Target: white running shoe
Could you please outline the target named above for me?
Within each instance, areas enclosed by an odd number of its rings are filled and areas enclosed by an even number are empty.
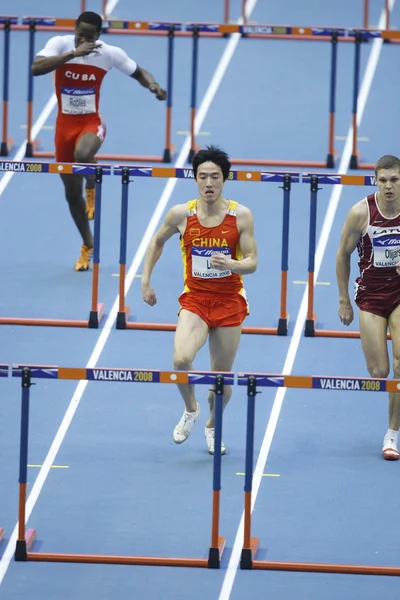
[[[196,412],[188,412],[185,410],[179,422],[175,427],[173,433],[173,439],[175,443],[180,444],[184,442],[189,436],[194,423],[198,417],[200,413],[200,406],[198,403]]]
[[[205,427],[205,435],[209,454],[214,455],[215,435],[215,428],[211,428]],[[226,452],[226,448],[222,440],[221,441],[221,455],[224,455]]]
[[[382,450],[384,459],[392,461],[399,460],[400,454],[397,447],[397,441],[392,438],[385,438],[384,441]]]

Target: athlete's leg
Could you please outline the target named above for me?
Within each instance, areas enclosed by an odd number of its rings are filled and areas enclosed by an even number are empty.
[[[84,130],[83,134],[78,139],[75,147],[74,156],[76,162],[81,163],[94,163],[96,162],[94,158],[102,144],[104,138],[104,134],[98,134],[92,131],[88,131]],[[94,219],[95,201],[95,175],[85,175],[86,183],[86,210],[89,220]],[[88,128],[93,129],[93,125],[88,124]],[[100,131],[101,126],[97,127]]]
[[[391,314],[389,318],[389,329],[391,334],[392,340],[393,364],[394,379],[400,379],[400,306],[398,306]],[[400,427],[400,393],[390,393],[389,410],[389,428],[398,431]]]
[[[174,368],[177,370],[183,370],[188,371],[192,369],[194,358],[201,347],[205,344],[209,330],[207,324],[196,314],[185,309],[182,309],[179,314],[177,326],[174,341]],[[194,412],[198,409],[194,391],[194,385],[190,384],[182,384],[178,386],[188,412]]]
[[[221,327],[210,329],[209,338],[209,344],[211,371],[222,371],[229,372],[232,368],[236,356],[240,341],[242,325],[235,327]],[[215,395],[213,391],[210,391],[208,397],[210,408],[210,416],[206,424],[206,428],[214,428],[215,404]],[[225,385],[224,390],[223,403],[224,409],[231,397],[232,389],[231,385]]]
[[[82,237],[83,243],[88,248],[93,248],[93,238],[86,213],[85,202],[82,195],[83,182],[82,181],[82,176],[78,175],[61,175],[62,180],[65,188],[65,194],[73,220]]]

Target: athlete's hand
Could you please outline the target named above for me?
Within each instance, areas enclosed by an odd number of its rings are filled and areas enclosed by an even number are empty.
[[[351,302],[340,304],[338,314],[340,319],[342,323],[343,324],[347,326],[350,325],[354,318],[354,314],[353,309],[350,303]]]
[[[166,90],[162,89],[158,83],[151,83],[149,87],[149,91],[154,94],[155,94],[157,99],[160,100],[166,100],[167,96],[167,94]]]
[[[217,252],[211,255],[211,265],[216,269],[221,270],[232,269],[232,259],[222,253],[217,253]]]
[[[155,292],[153,288],[150,284],[143,284],[142,282],[142,297],[144,301],[145,302],[151,306],[154,306],[157,302],[157,300]]]
[[[96,53],[101,44],[97,42],[84,42],[78,46],[75,50],[75,56],[77,57],[81,57],[89,54],[93,52]]]

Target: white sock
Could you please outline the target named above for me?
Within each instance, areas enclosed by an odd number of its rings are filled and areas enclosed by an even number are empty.
[[[384,440],[393,439],[397,444],[398,436],[398,430],[396,430],[388,429],[388,430],[385,436]]]

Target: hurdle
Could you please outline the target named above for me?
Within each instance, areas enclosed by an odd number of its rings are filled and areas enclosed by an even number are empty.
[[[251,535],[252,476],[253,472],[255,407],[255,399],[258,387],[278,388],[313,389],[381,392],[400,392],[400,380],[391,380],[372,378],[362,378],[327,376],[298,376],[275,374],[245,373],[238,373],[237,385],[247,387],[247,415],[246,438],[244,517],[244,535],[240,566],[245,570],[271,570],[305,572],[346,574],[400,576],[400,567],[376,566],[369,565],[316,563],[300,562],[281,562],[269,560],[257,560],[256,558],[260,545],[260,539]]]
[[[98,328],[104,314],[104,304],[98,302],[99,289],[100,246],[102,183],[103,175],[111,175],[111,167],[107,165],[58,163],[50,163],[23,161],[0,161],[0,172],[43,174],[58,174],[95,175],[96,207],[94,222],[94,239],[91,307],[88,320],[37,318],[0,317],[0,325],[48,326],[94,328]]]
[[[0,378],[8,377],[8,373],[9,369],[7,364],[0,364]],[[0,545],[2,541],[4,536],[4,528],[2,527],[0,527]]]
[[[137,565],[158,566],[197,567],[219,569],[226,539],[219,535],[221,476],[221,453],[223,398],[224,385],[234,385],[234,373],[163,371],[142,369],[96,368],[65,368],[49,365],[12,365],[12,377],[21,378],[22,387],[19,483],[18,536],[16,546],[15,561],[30,561]],[[30,388],[33,384],[32,379],[60,379],[84,381],[117,381],[127,383],[150,383],[215,385],[215,448],[213,463],[211,545],[208,551],[208,558],[187,558],[136,556],[119,556],[96,554],[70,554],[29,551],[36,537],[36,529],[25,529],[29,425]]]
[[[347,185],[370,186],[376,186],[375,175],[345,175],[337,174],[333,175],[321,173],[302,173],[302,183],[306,184],[310,184],[310,214],[309,237],[308,276],[308,295],[307,314],[304,333],[306,337],[311,337],[354,338],[360,338],[360,331],[330,330],[316,329],[317,316],[314,311],[315,277],[314,278],[315,266],[316,236],[317,204],[317,197],[319,188],[318,184],[333,185]],[[390,334],[387,334],[387,339],[390,339]]]
[[[121,204],[120,262],[119,281],[119,307],[116,324],[117,329],[125,329],[163,331],[175,331],[177,324],[136,322],[128,322],[130,307],[125,305],[125,280],[126,270],[128,202],[130,177],[153,177],[187,179],[194,180],[194,174],[193,169],[185,168],[146,167],[136,166],[115,166],[113,171],[115,176],[121,176],[122,187]],[[242,332],[248,334],[275,335],[287,335],[288,330],[289,316],[287,312],[287,286],[289,251],[289,228],[290,196],[292,183],[298,183],[300,174],[295,172],[287,172],[230,171],[228,181],[270,182],[282,183],[283,195],[281,269],[280,314],[277,327],[243,327]]]

